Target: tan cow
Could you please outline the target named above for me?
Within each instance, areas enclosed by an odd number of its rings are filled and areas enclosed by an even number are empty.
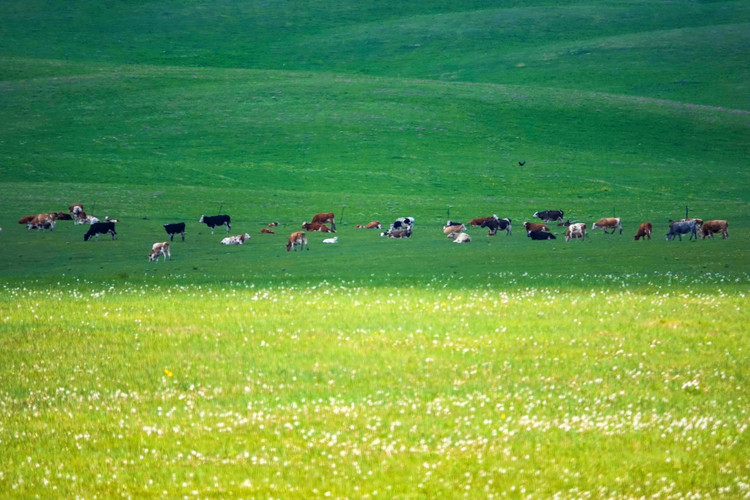
[[[290,235],[286,248],[287,252],[291,249],[295,251],[297,246],[300,246],[302,250],[305,246],[309,252],[309,246],[306,237],[306,233],[302,232],[295,232]]]
[[[593,224],[592,231],[598,228],[602,230],[605,234],[614,234],[615,230],[619,229],[620,234],[622,234],[621,218],[603,218]],[[607,229],[612,229],[612,233],[607,233]]]
[[[539,223],[524,222],[523,225],[525,228],[527,232],[527,236],[530,231],[541,231],[550,232],[550,231],[549,227],[543,224]]]
[[[454,225],[448,226],[447,225],[443,227],[444,234],[449,235],[452,233],[460,233],[466,231],[466,227],[462,224],[458,225]]]
[[[307,231],[313,231],[311,232],[317,231],[325,233],[335,233],[336,231],[321,223],[306,222],[301,225],[301,228]]]
[[[470,235],[466,233],[457,232],[453,232],[449,234],[448,233],[448,238],[454,239],[454,243],[463,243],[470,242],[472,241]]]
[[[148,256],[150,262],[157,261],[158,263],[159,256],[164,256],[164,261],[166,261],[168,256],[171,261],[170,242],[160,242],[154,244],[151,251]]]
[[[701,230],[701,238],[704,239],[707,237],[713,238],[713,233],[721,233],[724,239],[729,238],[728,233],[728,222],[725,220],[712,220],[704,223]]]
[[[275,234],[275,233],[272,229],[266,228],[262,228],[260,231],[260,233],[265,234]]]
[[[355,228],[373,229],[373,228],[377,229],[381,229],[382,228],[382,224],[378,221],[373,221],[365,225],[356,225]]]
[[[653,226],[652,228],[652,223],[648,222],[644,222],[644,223],[640,225],[638,230],[634,238],[636,242],[642,237],[644,242],[647,236],[650,241],[652,232]]]
[[[582,243],[587,235],[588,237],[587,230],[586,232],[587,227],[585,223],[573,223],[568,226],[567,233],[565,237],[566,242],[568,242],[572,239],[576,238],[580,238]]]
[[[317,223],[321,224],[330,223],[334,233],[335,231],[334,213],[320,213],[315,215],[311,221],[311,223]]]

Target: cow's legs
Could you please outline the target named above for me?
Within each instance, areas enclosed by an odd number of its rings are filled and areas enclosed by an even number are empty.
[[[231,229],[231,226],[228,222],[226,223],[225,224],[227,228],[227,233],[228,235]]]
[[[185,239],[185,233],[184,231],[180,234],[182,234],[182,240],[184,243]]]

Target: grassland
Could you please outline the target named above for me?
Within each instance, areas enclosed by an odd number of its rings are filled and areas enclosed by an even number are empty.
[[[404,2],[74,2],[13,0],[0,4],[0,405],[0,498],[746,498],[750,493],[747,386],[750,183],[750,128],[747,2],[446,2],[435,0]],[[519,225],[543,209],[564,209],[568,219],[589,223],[612,214],[623,218],[624,233],[565,244],[561,227],[554,242],[531,242]],[[53,233],[30,231],[15,222],[23,215],[67,209],[71,203],[84,203],[90,214],[120,218],[117,240],[83,241],[84,227],[61,221]],[[687,206],[692,217],[729,220],[731,239],[665,242],[668,221],[683,217]],[[454,245],[440,231],[447,217],[462,221],[494,213],[513,219],[514,234],[491,237],[473,227],[471,244]],[[323,234],[309,234],[311,251],[285,253],[286,236],[322,210],[336,212],[339,244],[322,245]],[[387,240],[354,224],[413,215],[417,228],[411,240]],[[248,245],[225,248],[197,219],[220,212],[232,215],[232,234],[251,233]],[[173,261],[148,263],[150,244],[166,239],[162,223],[186,221],[187,240],[172,243]],[[633,242],[636,227],[648,219],[656,227],[653,241]],[[274,236],[258,233],[271,220],[282,223]]]

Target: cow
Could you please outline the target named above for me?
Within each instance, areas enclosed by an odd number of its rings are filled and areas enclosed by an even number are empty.
[[[528,238],[529,237],[533,240],[541,240],[556,239],[556,238],[552,233],[543,231],[529,231],[527,234]]]
[[[396,238],[406,237],[410,237],[414,227],[415,221],[414,217],[402,217],[399,218],[391,224],[389,230],[380,234],[380,236],[390,236],[391,233],[395,231],[404,231],[408,230],[409,236],[402,236],[406,233],[400,233],[403,235]]]
[[[120,221],[120,219],[114,219],[110,218],[107,216],[105,216],[104,222],[110,222],[119,223]]]
[[[697,222],[694,220],[691,221],[679,222],[673,222],[670,226],[669,231],[666,236],[666,240],[669,241],[674,239],[675,235],[677,235],[681,242],[681,234],[690,234],[689,240],[691,240],[694,236],[697,240]]]
[[[576,238],[580,238],[582,243],[587,235],[588,237],[587,230],[586,232],[587,226],[583,223],[574,223],[569,225],[565,238],[566,242],[568,242],[572,239]]]
[[[644,242],[648,236],[650,241],[653,227],[651,222],[645,222],[640,225],[637,232],[634,237],[635,241],[638,241],[642,237]]]
[[[704,239],[707,237],[714,238],[713,233],[721,233],[724,239],[728,239],[728,222],[725,220],[711,220],[704,223],[701,230],[701,238]]]
[[[27,224],[29,229],[35,229],[45,231],[43,230],[49,229],[53,231],[56,224],[56,213],[46,213],[44,214],[40,214],[36,216],[30,221]]]
[[[507,235],[511,235],[512,230],[511,219],[509,218],[504,218],[500,219],[494,218],[484,222],[479,226],[483,228],[488,228],[488,236],[494,236],[498,230],[505,230]]]
[[[76,215],[80,212],[84,210],[84,206],[81,204],[76,204],[69,206],[69,213]]]
[[[542,232],[540,231],[550,232],[550,231],[549,227],[543,224],[527,222],[524,222],[523,225],[528,234],[528,233],[533,231]]]
[[[229,215],[224,215],[208,216],[202,215],[198,223],[204,223],[211,228],[212,232],[211,234],[214,234],[214,228],[223,225],[227,227],[227,235],[231,229],[231,219]]]
[[[324,239],[322,242],[322,243],[333,244],[337,243],[338,237],[334,237],[332,238]]]
[[[317,231],[325,233],[335,233],[336,231],[323,224],[319,223],[308,222],[304,222],[301,227],[303,229],[307,231]]]
[[[470,226],[480,226],[485,222],[492,220],[498,220],[498,216],[495,214],[491,215],[493,216],[487,217],[483,217],[472,219],[469,223]]]
[[[533,216],[535,218],[540,218],[543,223],[547,223],[551,221],[558,221],[562,222],[563,220],[564,211],[560,210],[548,210],[544,211],[540,211],[536,212]]]
[[[260,231],[261,234],[275,234],[275,233],[272,229],[266,228],[262,228]]]
[[[56,220],[60,221],[61,220],[73,220],[73,218],[69,213],[61,212],[57,212],[56,215]]]
[[[81,211],[76,212],[75,216],[76,216],[74,223],[75,225],[91,224],[99,222],[99,219],[93,216],[87,215],[85,211],[81,210]]]
[[[117,234],[115,230],[115,224],[111,222],[97,222],[92,224],[88,231],[84,236],[84,241],[88,241],[92,236],[96,236],[97,242],[98,240],[99,234],[111,234],[113,240],[117,238]]]
[[[454,239],[454,243],[461,243],[470,242],[472,241],[470,235],[466,233],[454,232],[453,232],[448,235],[448,238]]]
[[[163,225],[167,233],[170,237],[170,241],[173,241],[174,234],[181,234],[183,243],[185,240],[185,222],[180,222],[178,223],[172,223]]]
[[[598,221],[594,223],[592,227],[592,231],[598,228],[602,230],[605,234],[614,234],[615,230],[619,229],[619,233],[622,234],[621,218],[603,218]],[[607,233],[607,229],[612,229],[612,233]]]
[[[168,256],[171,261],[170,242],[162,242],[154,244],[151,251],[148,256],[150,262],[157,261],[158,263],[159,256],[164,256],[164,261],[166,261]]]
[[[291,249],[296,251],[296,247],[299,246],[302,248],[306,247],[309,252],[309,247],[306,236],[306,233],[302,232],[295,232],[290,235],[286,248],[287,252]]]
[[[454,221],[448,220],[445,226],[447,227],[449,226],[464,225],[460,222]]]
[[[316,223],[321,224],[330,223],[334,233],[335,232],[335,228],[334,213],[319,213],[312,218],[311,223]]]
[[[27,225],[38,216],[34,215],[31,215],[29,216],[25,216],[20,219],[19,218],[18,224],[25,225]]]
[[[676,222],[685,222],[696,221],[697,230],[701,228],[704,222],[703,220],[695,218],[696,219],[690,218],[686,218],[688,219],[682,219],[678,221],[674,221],[670,220],[670,225]]]
[[[221,242],[222,245],[241,245],[252,237],[247,233],[246,233],[242,235],[237,235],[224,238]]]
[[[404,229],[399,229],[390,231],[386,233],[381,233],[381,236],[385,235],[390,238],[397,239],[410,238],[411,234],[412,234],[412,230],[410,226],[408,226]]]
[[[277,221],[275,222],[270,223],[269,222],[268,227],[275,227],[279,226],[280,223]]]
[[[354,227],[358,228],[371,229],[375,228],[376,229],[380,229],[382,228],[382,224],[378,221],[373,221],[365,225],[357,225]]]
[[[459,225],[453,225],[447,226],[449,225],[443,227],[444,234],[449,235],[452,233],[460,233],[466,231],[466,227],[462,224],[457,224]]]

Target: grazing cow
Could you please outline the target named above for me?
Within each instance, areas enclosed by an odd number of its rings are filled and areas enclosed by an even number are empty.
[[[76,215],[80,212],[83,211],[84,207],[82,204],[76,204],[69,206],[69,213]]]
[[[564,213],[562,210],[547,210],[545,211],[540,211],[536,212],[533,216],[535,218],[541,218],[542,222],[547,223],[551,221],[558,221],[562,222]]]
[[[375,228],[376,229],[380,229],[382,228],[382,224],[378,221],[373,221],[365,225],[357,225],[354,227],[358,228],[371,229]]]
[[[338,237],[334,237],[332,238],[324,239],[322,242],[322,243],[333,244],[337,243]]]
[[[466,233],[455,232],[448,234],[448,238],[454,239],[454,243],[461,243],[470,242],[472,241],[470,235]]]
[[[300,246],[302,250],[305,246],[309,252],[309,247],[306,236],[306,233],[302,232],[295,232],[290,235],[286,248],[287,252],[291,249],[295,251],[297,246]]]
[[[500,219],[494,218],[484,222],[479,226],[483,228],[488,228],[488,236],[494,236],[498,230],[505,230],[507,235],[511,235],[512,230],[511,219],[509,218],[504,218]]]
[[[619,229],[619,233],[622,234],[621,218],[603,218],[598,221],[594,223],[592,227],[592,231],[598,228],[602,230],[605,234],[614,234],[615,230]],[[607,233],[607,229],[612,229],[612,233]]]
[[[491,215],[493,216],[487,217],[483,217],[472,219],[469,223],[470,226],[480,226],[484,223],[491,220],[498,220],[498,216],[495,214]]]
[[[397,236],[397,238],[406,237],[410,236],[414,228],[415,220],[413,217],[403,217],[399,218],[391,224],[389,230],[380,234],[380,236],[390,236],[391,233],[395,231],[404,231],[408,230],[409,236]],[[404,233],[400,233],[403,235]]]
[[[535,231],[539,232],[543,231],[548,232],[550,231],[549,227],[543,224],[534,223],[528,222],[524,222],[523,225],[528,234],[530,232]]]
[[[56,215],[56,220],[60,221],[61,220],[73,220],[73,217],[68,213],[61,212],[57,212]]]
[[[275,227],[279,226],[279,222],[277,221],[278,222],[273,222],[268,224],[268,227]]]
[[[527,234],[528,238],[529,237],[533,240],[541,240],[556,239],[556,238],[552,233],[543,231],[529,231]]]
[[[445,235],[449,235],[452,233],[460,233],[466,231],[466,227],[462,224],[457,224],[459,225],[444,226],[443,230]]]
[[[32,215],[28,216],[25,216],[20,219],[19,218],[18,224],[25,225],[29,224],[29,223],[37,217],[36,215]]]
[[[242,245],[247,240],[251,239],[250,234],[246,233],[242,235],[237,235],[224,238],[221,242],[221,244],[226,245]]]
[[[260,231],[261,234],[275,234],[275,233],[272,229],[266,228],[262,228]]]
[[[165,230],[170,237],[170,241],[173,241],[174,234],[181,234],[183,243],[185,240],[185,222],[178,222],[180,223],[163,224]]]
[[[673,222],[670,226],[669,231],[666,236],[666,240],[669,241],[674,239],[675,235],[677,235],[681,242],[681,234],[690,234],[689,240],[695,237],[697,240],[697,222],[694,220],[691,221],[681,222]]]
[[[88,241],[92,236],[96,236],[97,242],[98,240],[99,234],[106,234],[108,233],[112,235],[112,240],[116,239],[117,235],[115,228],[115,224],[111,222],[97,222],[92,224],[88,231],[84,236],[84,241]]]
[[[335,228],[334,213],[319,213],[312,218],[311,223],[316,223],[321,224],[330,223],[334,233],[335,232]]]
[[[335,229],[332,229],[325,225],[320,223],[304,222],[301,227],[307,231],[317,231],[325,233],[336,233]]]
[[[644,223],[640,225],[638,230],[634,238],[637,242],[641,237],[645,242],[647,236],[650,241],[652,232],[653,226],[652,228],[652,223],[648,222],[644,222]]]
[[[574,238],[580,238],[583,243],[585,237],[588,236],[586,229],[587,229],[586,224],[582,223],[574,223],[569,225],[565,238],[566,242],[568,242]]]
[[[724,239],[728,239],[728,222],[725,220],[712,220],[704,223],[701,230],[701,238],[704,239],[707,237],[713,238],[713,233],[721,233]]]
[[[151,251],[148,256],[150,262],[157,261],[158,263],[159,256],[164,256],[164,261],[166,261],[168,256],[171,261],[170,242],[162,242],[154,244]]]
[[[211,234],[214,234],[214,227],[225,225],[227,228],[227,235],[231,229],[231,219],[229,215],[224,215],[208,216],[202,215],[198,223],[204,223],[211,228],[212,232]]]

